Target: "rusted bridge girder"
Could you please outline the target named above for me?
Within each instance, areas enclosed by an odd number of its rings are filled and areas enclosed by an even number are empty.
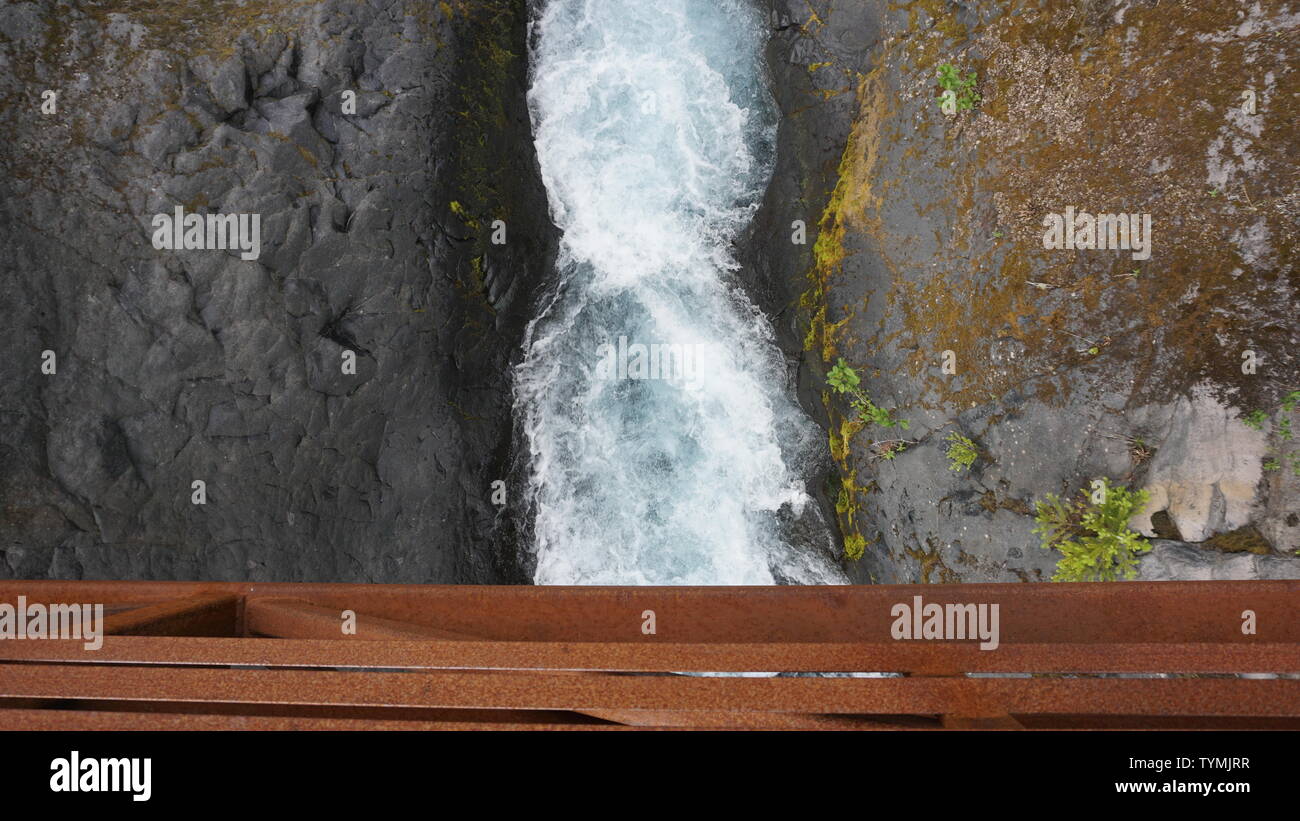
[[[0,581],[0,605],[19,602],[104,604],[106,639],[93,651],[78,639],[0,639],[0,728],[540,728],[617,729],[632,726],[699,728],[1066,727],[1300,727],[1300,581],[1244,582],[718,588],[504,587],[305,584]],[[923,603],[998,605],[997,649],[981,650],[979,639],[896,639],[896,606]],[[722,673],[839,673],[859,676],[735,676]],[[345,610],[354,615],[355,634],[344,632]]]

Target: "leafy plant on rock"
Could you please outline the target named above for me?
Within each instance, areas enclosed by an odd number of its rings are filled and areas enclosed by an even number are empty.
[[[1055,549],[1062,553],[1052,581],[1111,581],[1121,578],[1131,579],[1137,575],[1138,555],[1151,550],[1150,542],[1128,527],[1128,520],[1149,501],[1147,490],[1132,492],[1123,486],[1113,486],[1104,478],[1099,488],[1091,493],[1085,488],[1078,500],[1063,500],[1051,493],[1037,505],[1035,534],[1039,535],[1043,549]],[[1094,493],[1101,501],[1093,501]]]
[[[1264,424],[1271,421],[1278,438],[1284,442],[1291,442],[1294,438],[1291,415],[1300,404],[1300,390],[1293,390],[1285,394],[1275,415],[1260,408],[1245,414],[1241,418],[1242,422],[1246,427],[1259,431],[1263,430]]]
[[[945,439],[949,443],[946,453],[949,463],[949,469],[953,471],[962,471],[970,468],[978,456],[978,451],[973,440],[955,432],[951,432]]]
[[[946,101],[950,101],[955,112],[971,110],[982,99],[975,89],[978,79],[976,72],[972,71],[964,75],[959,72],[951,63],[945,63],[938,67],[939,85],[944,92],[937,100],[942,107]]]
[[[876,405],[869,396],[861,387],[861,379],[855,370],[841,357],[827,374],[827,383],[838,393],[848,395],[851,403],[859,418],[865,425],[874,425],[887,428],[896,426],[904,430],[909,429],[909,421],[901,419],[896,419],[890,410]]]

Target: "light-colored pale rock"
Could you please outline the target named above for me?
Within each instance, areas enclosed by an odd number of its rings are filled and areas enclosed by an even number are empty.
[[[1155,535],[1150,518],[1155,512],[1166,510],[1186,542],[1202,542],[1216,533],[1233,530],[1251,522],[1266,448],[1266,435],[1244,425],[1237,411],[1221,403],[1198,385],[1190,398],[1179,398],[1170,417],[1169,428],[1150,465],[1146,487],[1151,496],[1146,508],[1131,520],[1131,527],[1148,536]]]

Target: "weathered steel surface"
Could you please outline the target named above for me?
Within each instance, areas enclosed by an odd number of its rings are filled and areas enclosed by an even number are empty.
[[[0,697],[158,701],[509,709],[678,711],[683,710],[809,712],[842,714],[965,715],[1032,714],[1074,712],[1139,715],[1292,716],[1300,713],[1300,680],[1055,678],[983,679],[960,677],[892,678],[705,678],[681,676],[559,675],[542,672],[371,672],[9,664],[0,678]]]
[[[320,607],[299,599],[267,598],[249,599],[245,611],[245,627],[249,634],[280,638],[388,640],[398,639],[449,640],[474,639],[469,635],[355,612],[355,634],[343,633],[344,622],[339,611]]]
[[[0,640],[0,727],[89,728],[582,728],[615,726],[791,729],[1300,726],[1300,679],[1247,680],[1224,673],[1300,673],[1300,582],[735,588],[579,588],[0,581],[0,602],[102,603],[109,614],[102,649],[87,651],[82,640]],[[894,606],[917,596],[928,604],[998,604],[1000,611],[998,648],[981,651],[977,641],[893,641]],[[907,674],[895,678],[682,676],[683,672],[886,672]],[[1175,673],[1201,677],[1097,678],[1088,673]],[[1034,673],[1028,678],[969,678],[966,673]],[[355,613],[356,635],[342,632],[344,610]],[[656,633],[641,632],[645,610],[655,611]],[[1255,633],[1241,631],[1247,610],[1254,614]]]
[[[251,601],[261,598],[297,598],[336,613],[349,609],[374,617],[489,639],[536,641],[829,642],[881,641],[889,637],[892,607],[920,595],[926,603],[999,603],[1003,643],[1213,642],[1217,643],[1300,642],[1300,581],[945,585],[691,588],[513,587],[317,584],[4,581],[0,583],[0,601],[12,601],[21,594],[38,601],[150,602],[205,593],[231,593]],[[1244,636],[1240,629],[1244,609],[1255,612],[1259,630],[1256,636]],[[655,610],[658,635],[641,635],[641,613]]]
[[[0,709],[0,730],[139,730],[146,731],[279,730],[329,731],[366,730],[510,730],[619,731],[654,729],[754,729],[742,724],[684,723],[696,718],[698,714],[678,713],[673,722],[627,726],[612,724],[578,724],[543,720],[533,723],[514,723],[462,721],[433,721],[413,719],[344,718],[197,713],[139,713],[111,711]],[[1031,716],[1025,723],[1026,728],[1091,729],[1101,727],[1120,729],[1189,729],[1210,727],[1224,729],[1300,729],[1300,721],[1281,719],[1228,719],[1139,717],[1115,716],[1050,716],[1051,723],[1039,723]],[[939,729],[939,722],[918,720],[879,723],[867,721],[852,724],[852,730]],[[791,725],[788,729],[803,729],[803,725]]]
[[[201,594],[120,611],[105,617],[103,629],[106,635],[197,636],[220,636],[233,634],[237,630],[239,598],[235,594],[222,593],[218,594]]]
[[[611,730],[656,729],[870,730],[901,729],[938,729],[939,722],[905,717],[889,720],[864,717],[750,712],[684,711],[670,712],[628,711],[626,723],[557,720],[554,712],[534,711],[538,719],[505,722],[464,719],[429,720],[422,718],[342,717],[185,713],[132,712],[127,710],[64,710],[0,709],[0,728],[46,730]]]
[[[181,731],[305,730],[310,731],[367,730],[398,730],[417,731],[440,730],[630,730],[635,728],[611,724],[579,724],[557,723],[514,724],[495,722],[471,722],[267,716],[195,714],[179,713],[171,714],[70,710],[0,710],[0,730],[50,730],[59,731],[82,730]]]
[[[99,651],[86,652],[80,640],[0,642],[0,660],[165,665],[250,665],[282,667],[540,670],[630,672],[892,672],[925,675],[977,672],[1094,673],[1229,673],[1284,672],[1300,673],[1300,644],[1032,644],[1004,645],[995,651],[981,651],[975,644],[922,642],[719,644],[584,642],[533,642],[299,639],[274,641],[251,638],[169,638],[109,636]]]

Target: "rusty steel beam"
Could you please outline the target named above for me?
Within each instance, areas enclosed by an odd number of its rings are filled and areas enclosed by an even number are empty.
[[[141,730],[145,731],[208,730],[409,730],[422,731],[445,730],[623,730],[671,729],[806,730],[811,729],[872,730],[935,729],[938,723],[913,720],[902,717],[895,721],[875,721],[868,718],[755,713],[743,714],[701,711],[643,712],[632,724],[555,722],[548,717],[530,722],[496,722],[492,721],[399,719],[190,713],[169,713],[114,711],[6,709],[0,706],[0,728],[7,730]]]
[[[0,697],[164,701],[506,709],[778,712],[895,715],[963,715],[1067,713],[1284,717],[1300,714],[1299,680],[1052,678],[1008,679],[941,678],[706,678],[675,676],[577,676],[546,673],[464,672],[344,672],[326,671],[7,664],[0,679]]]
[[[518,587],[238,583],[0,581],[0,600],[87,601],[120,604],[214,593],[229,593],[251,602],[264,598],[296,598],[333,612],[351,609],[378,618],[490,639],[538,641],[821,642],[879,640],[889,635],[892,606],[921,595],[926,603],[986,603],[1000,606],[1003,643],[1118,643],[1131,641],[1139,628],[1142,641],[1152,643],[1210,642],[1215,643],[1300,642],[1300,620],[1293,617],[1300,599],[1300,581],[944,585],[685,588]],[[655,610],[659,634],[645,637],[639,631],[644,610]],[[1239,628],[1246,609],[1256,613],[1257,635],[1244,636]]]
[[[173,713],[166,714],[110,711],[6,709],[0,706],[0,730],[93,731],[231,731],[258,730],[285,731],[395,730],[400,731],[463,730],[529,730],[602,731],[635,729],[613,724],[575,724],[548,722],[516,723],[458,721],[439,721],[218,714]]]
[[[822,714],[807,712],[793,712],[729,710],[598,710],[584,709],[582,714],[600,718],[605,718],[614,724],[640,728],[674,729],[679,728],[725,730],[737,729],[756,730],[886,730],[932,728],[939,727],[938,721],[910,716],[877,716]]]
[[[377,617],[354,611],[356,634],[342,633],[342,611],[323,608],[299,599],[255,598],[248,601],[245,611],[245,628],[248,634],[279,638],[307,639],[410,640],[474,640],[472,635]]]
[[[103,712],[131,712],[165,714],[195,714],[314,718],[344,718],[348,719],[491,723],[599,724],[606,722],[569,710],[417,707],[382,705],[321,705],[305,703],[225,702],[101,699],[78,699],[59,702],[46,700],[36,706],[51,709]],[[17,707],[12,700],[0,699],[0,709]]]
[[[1300,673],[1300,582],[728,588],[582,588],[0,581],[0,602],[103,603],[108,614],[102,649],[88,652],[78,640],[0,641],[0,715],[59,714],[176,716],[166,721],[289,727],[291,722],[370,722],[376,726],[591,726],[593,717],[635,726],[786,729],[1129,727],[1159,726],[1293,727],[1300,716],[1300,679],[1195,678],[1194,674]],[[999,647],[985,652],[974,642],[910,642],[890,639],[894,606],[915,596],[930,604],[997,604],[1001,611]],[[675,675],[688,672],[898,672],[907,678],[705,677]],[[1072,673],[1185,673],[1194,677],[1119,679],[1070,675]],[[969,678],[965,673],[1036,673],[1034,678]],[[644,610],[655,610],[657,632],[648,636],[640,630]],[[342,633],[344,609],[356,614],[356,635]],[[1241,632],[1246,610],[1253,614],[1256,632]],[[278,669],[222,669],[204,665],[264,666]]]
[[[942,717],[942,728],[958,730],[962,729],[975,730],[1017,730],[1025,728],[1016,718],[1004,713],[994,713],[996,714],[977,716],[948,714]]]
[[[271,637],[336,639],[345,638],[366,640],[403,639],[429,639],[458,642],[475,638],[468,635],[355,614],[355,635],[346,635],[341,632],[342,614],[298,600],[265,598],[249,602],[246,613],[246,628],[249,633]],[[584,711],[577,712],[615,723],[641,726],[660,725],[672,719],[666,714],[647,714],[614,710]],[[770,719],[773,727],[791,727],[789,720],[779,721],[774,715]],[[814,726],[809,719],[798,725],[806,728]],[[457,655],[453,647],[452,654]]]
[[[250,634],[281,638],[300,638],[382,640],[407,639],[449,641],[472,640],[473,636],[353,613],[355,634],[342,633],[342,613],[315,606],[303,600],[260,598],[247,602],[245,628]],[[579,711],[614,723],[635,723],[616,711],[605,711],[598,713]]]
[[[295,667],[518,670],[560,670],[602,672],[891,672],[921,675],[945,675],[975,672],[1097,673],[1300,673],[1300,645],[1292,644],[1035,644],[1003,645],[994,651],[983,651],[971,643],[916,642],[744,644],[710,644],[607,642],[508,642],[461,640],[371,640],[342,642],[335,639],[178,638],[110,636],[99,650],[88,651],[80,640],[0,641],[0,661],[75,662],[89,664],[227,665]]]
[[[546,721],[514,723],[463,721],[440,721],[312,716],[283,716],[195,713],[141,713],[108,711],[6,709],[0,706],[0,730],[96,731],[113,730],[144,731],[221,731],[236,730],[308,731],[405,730],[413,731],[468,730],[625,731],[655,729],[686,730],[718,728],[707,724],[652,724],[636,726],[622,726],[614,724],[575,724]],[[1141,723],[1128,716],[1035,716],[1026,718],[1023,725],[1027,730],[1044,729],[1300,729],[1300,721],[1292,719],[1241,719],[1137,717]],[[864,722],[852,730],[932,730],[940,728],[940,723],[903,719],[896,722]],[[750,729],[746,727],[727,727],[731,729]]]
[[[145,635],[156,636],[228,636],[236,634],[240,597],[229,593],[211,594],[201,594],[120,611],[105,617],[103,627],[105,636]]]

